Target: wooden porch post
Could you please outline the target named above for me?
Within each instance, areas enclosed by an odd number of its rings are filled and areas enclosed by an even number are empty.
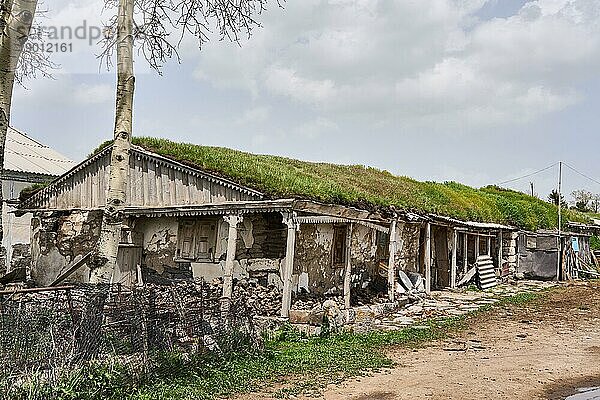
[[[344,273],[344,300],[345,308],[348,309],[351,307],[351,244],[351,240],[353,228],[353,223],[350,223],[348,226],[346,242],[345,270]]]
[[[431,291],[431,233],[431,225],[428,221],[426,225],[425,240],[425,259],[424,257],[425,263],[425,290],[428,295]]]
[[[480,235],[478,234],[476,234],[475,245],[475,261],[476,261],[480,254]]]
[[[491,238],[489,235],[486,239],[486,243],[487,255],[491,257]]]
[[[394,218],[391,222],[390,226],[389,235],[389,249],[388,272],[388,296],[390,301],[393,302],[395,298],[396,265],[395,260],[396,249],[397,225],[397,220]]]
[[[466,231],[464,234],[464,245],[463,243],[464,248],[463,259],[464,263],[463,268],[465,275],[468,270],[468,234]]]
[[[497,236],[498,244],[498,266],[501,276],[503,267],[502,263],[503,259],[503,231],[500,229],[498,233],[498,238]]]
[[[237,237],[237,225],[244,219],[240,216],[236,215],[228,215],[223,217],[224,221],[228,223],[229,225],[227,244],[227,249],[224,273],[223,292],[223,299],[231,299],[233,288],[233,274]]]
[[[451,268],[451,288],[455,288],[456,286],[457,268],[457,257],[458,237],[458,233],[456,229],[453,229],[452,253]]]
[[[291,305],[292,291],[292,280],[295,251],[295,243],[297,226],[293,219],[293,214],[289,213],[284,214],[283,223],[287,225],[286,253],[282,279],[283,281],[283,288],[281,312],[281,317],[288,317]]]

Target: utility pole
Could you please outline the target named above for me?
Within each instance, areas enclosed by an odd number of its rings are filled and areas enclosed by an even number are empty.
[[[561,215],[561,199],[562,177],[562,161],[559,162],[558,186],[558,248],[557,267],[557,271],[556,278],[557,282],[560,281],[560,274],[561,264],[562,250],[561,227],[562,220]]]
[[[534,197],[535,197],[534,190],[534,182],[530,182],[531,192],[531,196]]]

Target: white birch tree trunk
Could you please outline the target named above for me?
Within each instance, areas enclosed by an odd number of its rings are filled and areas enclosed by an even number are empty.
[[[111,156],[108,193],[97,250],[90,274],[90,282],[98,284],[110,283],[115,269],[126,197],[126,190],[128,182],[129,159],[132,131],[133,97],[134,93],[133,48],[133,16],[134,0],[119,0],[117,27],[117,83],[114,140]]]
[[[3,171],[5,143],[7,132],[10,122],[10,116],[15,75],[19,59],[28,38],[37,6],[37,0],[5,0],[0,3],[0,30],[1,34],[0,41],[0,177]],[[0,243],[3,237],[2,220],[2,179],[0,178]]]

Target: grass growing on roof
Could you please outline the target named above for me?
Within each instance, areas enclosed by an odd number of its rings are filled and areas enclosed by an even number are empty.
[[[418,212],[433,213],[465,220],[502,223],[517,226],[525,229],[554,228],[557,223],[557,211],[554,205],[526,194],[492,186],[477,189],[454,182],[422,182],[403,176],[396,176],[386,171],[360,165],[341,165],[303,161],[277,156],[252,154],[232,149],[174,142],[166,139],[143,137],[133,137],[134,144],[172,159],[207,170],[263,192],[273,197],[300,197],[324,202],[366,207],[393,206]],[[584,222],[589,219],[584,215],[570,210],[564,210],[564,220]]]

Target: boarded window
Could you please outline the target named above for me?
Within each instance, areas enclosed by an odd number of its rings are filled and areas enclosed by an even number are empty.
[[[549,236],[541,236],[537,238],[537,243],[536,243],[538,251],[539,250],[544,250],[548,251],[557,250],[558,246],[557,237]]]
[[[382,261],[388,262],[389,258],[389,235],[383,232],[377,231],[376,234],[376,242],[377,248],[376,252],[377,256],[377,260]]]
[[[537,247],[537,237],[532,235],[527,235],[526,240],[526,247],[529,249],[536,249]]]
[[[216,220],[181,220],[179,227],[178,243],[177,254],[178,258],[197,261],[213,261],[214,257],[217,228]]]
[[[346,261],[346,250],[347,230],[347,226],[334,226],[333,245],[333,257],[332,262],[334,266],[344,266]]]

